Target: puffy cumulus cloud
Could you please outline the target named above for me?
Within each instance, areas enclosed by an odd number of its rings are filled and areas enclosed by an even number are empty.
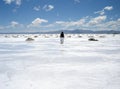
[[[71,30],[72,28],[72,30],[76,29],[91,30],[119,30],[120,28],[120,18],[116,20],[112,21],[107,21],[106,18],[107,20],[107,16],[98,16],[93,18],[89,17],[83,18],[79,20],[73,21],[57,21],[51,26],[56,26],[60,28],[58,29]]]
[[[54,6],[52,5],[44,5],[42,9],[46,11],[50,11],[54,9]],[[39,11],[41,7],[40,6],[36,6],[33,8],[35,11]]]
[[[19,23],[15,21],[11,21],[10,26],[11,27],[15,28],[14,27],[22,26],[22,24],[19,24]]]
[[[98,16],[99,17],[92,18],[90,21],[83,25],[83,29],[86,28],[84,29],[98,30],[119,30],[120,28],[120,18],[116,19],[118,20],[114,20],[110,21],[112,20],[108,21],[106,19],[107,17],[106,16],[102,17]],[[93,21],[91,25],[91,23],[92,19]],[[97,22],[96,23],[96,21],[97,21]],[[95,23],[95,24],[94,25],[94,23]]]
[[[105,13],[105,11],[109,11],[113,9],[113,6],[107,6],[102,9],[102,10],[94,12],[96,14],[104,15]]]
[[[99,29],[102,28],[100,29],[111,30],[119,30],[120,28],[120,18],[116,19],[118,20],[110,21],[106,22],[99,25],[98,24]]]
[[[5,1],[6,4],[10,4],[14,1],[12,0],[2,0]]]
[[[26,27],[39,27],[41,25],[39,24],[45,23],[49,22],[48,21],[44,19],[39,18],[35,18],[37,19],[33,20],[31,24]]]
[[[2,0],[5,1],[6,4],[11,4],[13,2],[17,5],[21,5],[21,0]]]
[[[120,18],[119,18],[115,20],[111,20],[107,19],[107,17],[105,14],[104,16],[90,17],[88,16],[75,21],[67,20],[69,21],[56,21],[52,23],[48,24],[47,22],[48,22],[47,20],[39,18],[34,19],[31,23],[32,24],[26,25],[28,26],[23,26],[24,29],[32,29],[33,31],[34,27],[36,29],[42,29],[57,30],[72,30],[76,29],[89,30],[119,30],[120,28]],[[19,23],[15,21],[11,21],[10,25],[6,26],[0,26],[0,29],[21,29],[22,24]],[[46,23],[47,24],[42,24],[42,23]],[[27,28],[28,27],[30,28]]]
[[[107,16],[103,15],[105,16],[101,16],[93,17],[94,18],[88,17],[82,18],[78,20],[74,21],[57,21],[51,24],[47,24],[41,27],[48,29],[57,30],[72,30],[76,29],[89,30],[119,30],[120,28],[120,18],[116,20],[112,21],[106,20],[107,18]]]
[[[108,11],[113,9],[113,6],[107,6],[103,9],[105,10],[109,10]]]
[[[40,6],[35,6],[33,9],[36,11],[40,11]]]
[[[36,18],[33,22],[32,20],[32,24],[35,25],[39,25],[39,24],[48,22],[48,21],[44,19]]]
[[[93,25],[98,24],[106,20],[107,16],[97,16],[99,17],[92,18],[88,23],[88,24]]]
[[[48,11],[50,11],[54,9],[54,6],[52,5],[44,5],[43,8],[43,10]]]

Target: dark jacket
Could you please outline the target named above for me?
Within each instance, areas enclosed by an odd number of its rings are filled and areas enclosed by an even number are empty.
[[[64,38],[64,33],[62,32],[61,31],[60,38]]]

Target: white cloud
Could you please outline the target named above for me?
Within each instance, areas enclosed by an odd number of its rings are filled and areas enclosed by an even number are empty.
[[[99,11],[93,12],[96,14],[104,15],[105,14],[104,10]]]
[[[16,0],[16,5],[21,5],[21,0]]]
[[[80,0],[74,0],[75,3],[80,3]]]
[[[44,5],[43,8],[43,10],[48,11],[50,11],[54,9],[54,6],[52,5]],[[40,6],[36,6],[33,8],[35,11],[39,11],[40,10]]]
[[[94,12],[96,14],[104,15],[105,13],[105,11],[109,11],[113,9],[113,6],[107,6],[102,9],[102,10]]]
[[[39,18],[34,19],[29,25],[23,27],[29,27],[25,29],[32,29],[36,27],[36,29],[42,29],[57,30],[72,30],[76,29],[91,30],[119,30],[120,28],[120,18],[119,18],[116,20],[109,21],[105,19],[107,19],[107,17],[105,14],[104,16],[100,16],[94,17],[87,16],[78,20],[74,21],[70,20],[71,21],[67,20],[69,21],[57,21],[53,23],[48,24],[47,22],[48,22],[47,20]],[[10,29],[12,28],[17,29],[21,29],[20,27],[23,25],[18,23],[19,22],[13,21],[9,24],[11,25],[5,26],[0,26],[0,29]],[[47,24],[42,24],[42,23],[46,23]]]
[[[43,10],[48,11],[50,11],[54,9],[54,6],[52,5],[44,5]]]
[[[56,24],[61,24],[61,25],[65,23],[64,21],[56,21]]]
[[[39,18],[35,18],[37,19],[33,20],[31,24],[26,27],[39,27],[41,25],[39,24],[45,23],[49,22],[48,21],[44,19]]]
[[[12,0],[2,0],[5,1],[6,4],[10,4],[14,1]]]
[[[86,18],[82,18],[82,19],[75,21],[56,21],[54,25],[55,26],[59,27],[59,29],[65,29],[63,30],[67,29],[70,30],[71,29],[75,29],[80,27],[84,25],[86,21]]]
[[[32,22],[33,25],[38,25],[39,24],[48,22],[48,21],[44,19],[37,18],[33,21]]]
[[[11,4],[13,2],[17,5],[21,5],[21,0],[2,0],[5,1],[6,4]]]
[[[120,18],[116,19],[118,20],[113,21],[109,21],[100,25],[101,30],[102,29],[111,30],[119,30],[120,28]]]
[[[17,29],[23,27],[24,27],[24,25],[19,23],[15,21],[11,21],[9,25],[5,26],[4,27],[3,25],[4,29],[9,29],[13,28]]]
[[[105,10],[109,10],[108,11],[113,9],[113,7],[111,6],[107,6],[103,9]]]
[[[56,21],[54,25],[52,26],[56,26],[60,28],[58,29],[71,30],[72,28],[72,30],[76,29],[91,30],[106,30],[106,28],[109,30],[110,29],[108,25],[106,25],[107,27],[105,28],[105,24],[108,22],[106,22],[107,16],[103,15],[105,16],[100,16],[92,18],[88,16],[80,19],[81,20],[71,21]],[[117,27],[116,30],[118,27],[117,25]],[[119,20],[120,22],[120,19]],[[118,24],[118,21],[117,22]]]
[[[106,20],[107,16],[97,16],[99,17],[92,18],[89,22],[90,25],[93,25],[98,24]]]
[[[1,26],[0,24],[0,30],[4,30],[6,33],[6,31],[10,31],[14,30],[15,31],[16,29],[16,32],[19,30],[25,29],[25,26],[24,25],[19,23],[20,22],[12,21],[7,25],[5,25]]]
[[[40,10],[40,6],[36,6],[33,8],[35,11],[39,11]]]
[[[11,24],[11,27],[16,27],[20,24],[18,23],[19,22],[13,21],[9,24]]]
[[[83,25],[85,23],[85,19],[81,19],[77,21],[70,21],[66,22],[62,21],[56,21],[56,24],[58,24],[66,27],[77,26]]]

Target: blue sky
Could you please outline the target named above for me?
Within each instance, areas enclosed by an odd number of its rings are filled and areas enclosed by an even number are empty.
[[[34,32],[39,31],[58,30],[72,30],[76,29],[91,30],[120,30],[120,0],[1,0],[0,3],[0,32]]]

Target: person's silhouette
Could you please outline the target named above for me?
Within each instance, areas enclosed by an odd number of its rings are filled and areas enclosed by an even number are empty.
[[[64,32],[61,32],[60,37],[60,43],[63,44],[64,42]]]

